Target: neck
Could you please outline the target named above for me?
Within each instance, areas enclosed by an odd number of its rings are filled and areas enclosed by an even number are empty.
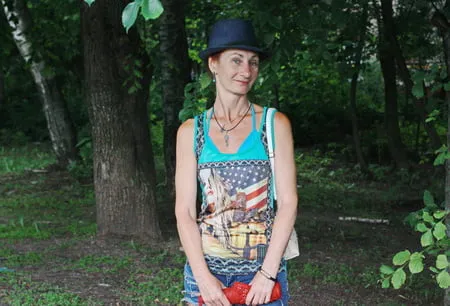
[[[218,94],[215,101],[214,106],[214,115],[220,118],[227,123],[231,123],[246,113],[249,107],[250,103],[248,100],[246,95],[242,96],[236,96],[228,97],[226,98]]]

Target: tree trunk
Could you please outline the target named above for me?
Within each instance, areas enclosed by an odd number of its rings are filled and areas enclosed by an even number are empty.
[[[358,79],[359,74],[361,65],[361,61],[366,34],[367,13],[368,9],[368,2],[365,2],[361,18],[361,31],[359,34],[359,40],[355,56],[355,66],[351,81],[350,96],[350,110],[352,125],[352,130],[354,146],[357,158],[358,163],[363,173],[369,173],[368,166],[365,160],[362,152],[360,139],[359,134],[358,122],[357,113],[356,96]]]
[[[407,160],[402,141],[399,127],[398,116],[397,90],[396,83],[396,71],[395,58],[392,52],[392,45],[388,38],[391,30],[390,25],[385,23],[386,18],[385,15],[392,14],[392,3],[390,3],[391,10],[382,9],[383,17],[383,23],[378,17],[379,39],[378,47],[379,49],[380,65],[381,65],[384,82],[385,102],[385,127],[389,150],[396,166],[402,168],[407,167]],[[381,0],[382,6],[384,2],[390,2],[393,0]]]
[[[160,18],[160,27],[159,32],[160,40],[161,62],[162,78],[161,78],[163,97],[164,131],[164,140],[163,138],[166,175],[166,187],[169,200],[174,200],[175,192],[174,184],[175,172],[176,134],[180,123],[178,115],[183,106],[184,98],[184,88],[189,80],[189,73],[190,69],[189,64],[187,40],[185,31],[184,16],[184,0],[162,0],[164,11]]]
[[[14,0],[12,1],[0,0],[8,22],[12,30],[13,38],[18,49],[23,58],[29,65],[31,73],[35,82],[41,99],[43,104],[43,109],[47,122],[48,129],[54,152],[60,165],[64,167],[68,165],[71,161],[75,161],[78,156],[76,145],[76,137],[74,128],[68,112],[67,106],[57,85],[53,78],[44,73],[46,64],[38,53],[33,48],[32,43],[27,35],[27,33],[31,25],[32,20],[24,0]]]
[[[277,109],[280,109],[279,91],[279,84],[274,84],[273,87],[274,96],[274,100],[273,107]]]
[[[391,47],[391,51],[396,61],[400,77],[404,82],[406,91],[410,94],[416,106],[416,109],[430,139],[433,149],[438,149],[441,145],[441,140],[432,123],[433,122],[426,122],[427,114],[424,101],[416,98],[412,94],[413,82],[400,46],[397,39],[397,31],[394,23],[393,16],[392,0],[381,0],[381,9],[383,17],[383,23],[386,28],[385,32],[385,36]]]
[[[447,76],[450,76],[450,21],[442,12],[436,11],[433,16],[431,22],[438,28],[443,40],[443,48],[446,67],[447,72]],[[447,158],[445,165],[446,180],[445,187],[445,209],[450,212],[450,160]],[[450,155],[450,91],[445,91],[445,99],[448,107],[447,114],[448,119],[447,132],[447,142],[448,152]],[[444,306],[450,306],[450,287],[445,290],[444,297]],[[447,216],[446,223],[447,232],[447,236],[450,237],[450,216]],[[450,1],[447,0],[443,9],[443,11],[450,11]],[[446,270],[450,272],[450,267]]]
[[[4,83],[4,76],[2,68],[0,66],[0,110],[1,110],[5,102]]]
[[[98,237],[132,237],[148,240],[158,240],[162,237],[156,213],[155,174],[153,154],[148,126],[148,115],[147,108],[150,74],[148,67],[148,59],[143,49],[136,28],[132,28],[127,36],[120,22],[122,11],[128,1],[124,0],[98,0],[90,7],[82,1],[81,8],[82,36],[84,49],[85,93],[92,128],[94,171],[94,180],[97,214]]]

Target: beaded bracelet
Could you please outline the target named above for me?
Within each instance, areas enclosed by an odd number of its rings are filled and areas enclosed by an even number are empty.
[[[265,277],[270,280],[274,282],[278,281],[277,280],[277,279],[273,277],[266,271],[261,267],[260,267],[258,271]]]

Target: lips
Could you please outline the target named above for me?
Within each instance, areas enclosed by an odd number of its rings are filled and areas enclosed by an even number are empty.
[[[249,84],[251,82],[247,81],[241,81],[237,80],[236,82],[237,82],[242,85],[245,86]]]

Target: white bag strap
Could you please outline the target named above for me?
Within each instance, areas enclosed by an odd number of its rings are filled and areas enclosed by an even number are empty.
[[[273,108],[268,108],[266,115],[266,133],[268,146],[268,150],[271,167],[272,173],[273,195],[275,201],[277,198],[276,188],[275,183],[275,162],[274,157],[275,159],[274,146],[273,127],[274,115],[277,109]]]

